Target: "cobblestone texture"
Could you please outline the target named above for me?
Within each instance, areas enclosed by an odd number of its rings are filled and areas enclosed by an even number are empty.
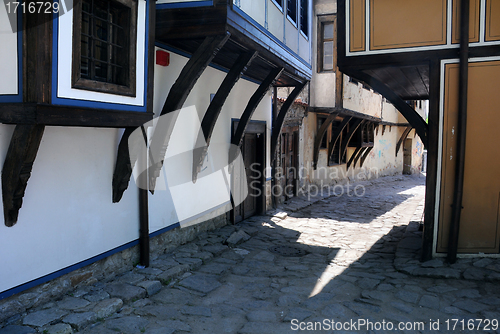
[[[392,331],[396,333],[455,333],[461,330],[447,331],[445,320],[450,319],[499,319],[500,285],[489,281],[500,266],[496,260],[489,259],[461,260],[461,266],[449,266],[439,258],[426,263],[417,262],[419,233],[418,224],[422,215],[424,189],[424,177],[387,177],[362,183],[365,188],[365,196],[319,196],[311,200],[300,198],[292,200],[276,211],[280,215],[255,216],[239,224],[200,234],[196,239],[152,260],[150,268],[132,270],[69,292],[64,298],[57,300],[49,299],[27,312],[19,299],[8,301],[15,307],[10,319],[0,330],[0,334],[19,333],[78,333],[99,334],[122,333],[260,333],[292,333],[295,321],[318,322],[324,319],[346,322],[366,319],[375,322],[422,322],[426,327],[421,330]],[[271,246],[291,246],[306,251],[302,256],[284,256],[271,250]],[[226,241],[236,232],[239,237],[245,232],[245,239],[235,243]],[[388,331],[358,328],[357,333],[384,333]],[[496,331],[471,330],[472,333]],[[434,330],[438,319],[439,330]],[[487,280],[476,280],[480,276]]]

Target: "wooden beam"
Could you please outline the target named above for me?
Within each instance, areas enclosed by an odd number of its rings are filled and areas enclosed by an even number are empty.
[[[2,173],[2,188],[3,202],[5,225],[10,227],[16,224],[29,178],[30,178],[32,169],[44,131],[45,126],[37,125],[17,125],[14,130],[3,166]]]
[[[408,136],[411,130],[412,130],[412,126],[408,126],[403,133],[397,143],[396,148],[396,155],[397,155],[401,146],[404,142]]]
[[[354,169],[358,161],[362,156],[364,153],[369,147],[363,147],[361,151],[358,154],[354,160],[353,165],[353,167]],[[372,147],[371,145],[370,147]]]
[[[236,158],[237,148],[241,147],[245,131],[256,108],[269,89],[273,84],[280,76],[284,69],[283,67],[278,67],[278,68],[271,70],[266,78],[257,89],[249,100],[249,101],[242,115],[239,120],[237,128],[233,136],[231,141],[232,145],[230,149],[229,160],[230,163]]]
[[[363,165],[370,152],[373,150],[373,145],[372,147],[368,147],[368,149],[366,150],[361,158],[360,163],[360,167],[363,167]]]
[[[348,132],[345,138],[342,139],[341,147],[340,152],[340,160],[342,161],[343,158],[346,153],[348,145],[354,135],[356,131],[365,121],[366,120],[359,119],[355,119],[351,124]]]
[[[276,119],[277,120],[273,120],[272,132],[271,137],[271,159],[274,160],[275,158],[275,154],[277,146],[278,139],[284,122],[286,114],[288,110],[302,90],[307,83],[307,81],[295,87],[293,91],[289,95],[283,104]]]
[[[208,36],[198,48],[183,68],[176,81],[171,88],[165,102],[160,115],[161,116],[179,109],[182,107],[190,92],[203,72],[218,52],[229,38],[229,34],[214,36]],[[113,178],[113,202],[118,202],[127,188],[135,161],[131,161],[128,151],[128,138],[134,129],[130,129],[125,131],[120,142]],[[173,130],[176,119],[169,119],[171,122],[166,121],[160,117],[156,127],[162,130],[154,132],[150,147],[153,152],[160,152],[157,156],[164,157],[170,136]],[[153,192],[157,175],[163,164],[161,160],[150,175],[150,191]]]
[[[348,160],[347,165],[347,170],[346,168],[347,172],[351,166],[355,160],[356,162],[357,160],[358,155],[360,155],[364,149],[363,147],[357,147],[354,152],[350,159]],[[355,164],[354,162],[354,166],[355,168]]]
[[[328,160],[332,156],[333,150],[344,129],[353,117],[351,116],[346,116],[342,121],[340,125],[334,129],[333,129],[331,142],[328,148],[328,153],[327,158]]]
[[[388,101],[392,103],[396,109],[400,112],[416,131],[426,148],[428,144],[428,126],[424,119],[410,106],[400,97],[391,90],[388,86],[371,76],[361,71],[351,71],[352,76],[364,82],[370,86],[376,91],[385,97]]]
[[[193,163],[192,178],[193,182],[196,182],[198,174],[200,171],[208,151],[213,131],[221,110],[230,92],[243,73],[257,55],[257,51],[249,51],[241,54],[231,68],[220,85],[205,114],[201,123],[201,127],[198,136],[196,145],[193,151]]]
[[[328,128],[336,117],[338,113],[331,113],[327,118],[318,131],[317,130],[316,137],[314,142],[313,161],[313,168],[317,170],[317,166],[319,157],[319,153],[322,140]]]

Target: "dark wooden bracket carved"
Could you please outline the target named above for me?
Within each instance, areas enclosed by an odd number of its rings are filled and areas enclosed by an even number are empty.
[[[317,166],[319,157],[319,153],[322,140],[327,131],[328,128],[336,117],[338,113],[334,113],[330,114],[317,132],[316,137],[314,142],[313,161],[313,168],[317,170]]]
[[[170,90],[160,114],[162,116],[173,111],[178,110],[182,107],[190,92],[199,78],[218,52],[224,45],[231,35],[228,33],[224,35],[207,36],[183,68],[177,79]],[[113,177],[113,202],[119,202],[122,197],[123,193],[127,188],[135,161],[130,160],[128,146],[128,140],[130,135],[134,129],[127,129],[122,137],[119,145],[118,154]],[[161,117],[156,126],[162,130],[154,132],[151,144],[151,150],[157,149],[162,151],[164,156],[167,148],[168,142],[174,126],[175,120],[170,119],[171,122],[164,122]],[[153,193],[156,179],[163,164],[163,161],[158,161],[150,174],[150,191]]]
[[[279,77],[285,68],[279,67],[271,71],[254,93],[250,99],[241,117],[236,130],[233,136],[231,141],[232,145],[230,149],[229,158],[229,164],[236,158],[237,154],[237,150],[241,145],[243,141],[244,134],[252,116],[254,112],[258,105],[265,95],[270,88]]]
[[[398,142],[397,141],[396,150],[396,155],[397,155],[399,151],[401,146],[404,142],[408,136],[411,130],[412,130],[412,126],[408,126],[403,133],[400,138]]]
[[[347,151],[347,146],[348,148],[349,143],[359,127],[363,124],[366,120],[355,118],[352,122],[350,126],[349,130],[345,138],[342,139],[340,154],[340,159],[342,160]]]
[[[223,106],[231,90],[251,63],[258,53],[257,51],[250,51],[240,54],[240,55],[231,68],[220,85],[205,114],[202,121],[195,148],[193,151],[193,162],[192,179],[193,183],[196,182],[198,175],[201,170],[204,160],[208,152],[208,148],[210,144],[212,133]]]
[[[14,130],[3,166],[2,173],[2,188],[3,202],[5,225],[10,227],[16,224],[29,178],[30,178],[32,169],[44,131],[45,126],[41,125],[17,125]]]
[[[340,125],[334,129],[333,128],[332,137],[328,150],[328,154],[327,158],[330,159],[331,155],[332,157],[333,150],[336,144],[340,137],[340,136],[344,129],[351,120],[354,117],[350,116],[346,116],[342,121]]]
[[[295,87],[294,89],[289,95],[283,104],[276,118],[273,122],[271,138],[271,159],[274,160],[275,158],[275,154],[277,147],[278,140],[285,118],[286,114],[293,103],[304,87],[307,83],[307,81]]]
[[[348,171],[351,166],[354,168],[356,167],[356,164],[368,147],[358,147],[353,154],[349,160],[347,164],[347,169]]]
[[[410,106],[387,86],[378,80],[367,74],[361,71],[353,71],[352,76],[364,82],[370,86],[376,91],[385,97],[390,102],[394,105],[396,109],[400,112],[416,131],[426,148],[428,145],[428,126],[424,119]]]
[[[362,156],[360,162],[360,167],[363,167],[363,165],[370,152],[373,150],[373,145],[372,147],[368,147],[367,149]]]

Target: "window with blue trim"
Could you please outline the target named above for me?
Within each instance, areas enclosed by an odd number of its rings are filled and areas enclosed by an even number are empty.
[[[135,72],[137,31],[137,1],[133,0],[81,0],[76,2],[74,9],[73,58],[72,86],[75,88],[129,96],[135,96],[136,73]]]

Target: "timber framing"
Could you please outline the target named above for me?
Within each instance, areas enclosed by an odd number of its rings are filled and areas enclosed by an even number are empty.
[[[373,147],[368,147],[362,156],[360,162],[360,168],[364,166],[363,165],[370,152],[373,150]]]
[[[347,163],[347,169],[348,171],[352,164],[353,168],[355,168],[355,163],[356,165],[357,160],[362,153],[365,148],[361,147],[357,147]]]
[[[397,155],[402,145],[407,138],[412,129],[412,127],[411,126],[407,126],[397,143],[395,151],[396,156]]]
[[[206,68],[224,44],[229,39],[229,34],[214,36],[208,36],[189,60],[183,68],[176,81],[170,90],[163,107],[160,116],[168,114],[181,108],[195,84]],[[117,151],[118,152],[113,179],[113,202],[118,202],[127,188],[131,175],[133,167],[133,163],[129,156],[128,143],[128,139],[133,130],[125,131],[120,142],[120,146],[128,148]],[[150,147],[154,157],[163,157],[166,151],[169,139],[173,130],[176,118],[166,120],[160,117],[155,129]],[[163,160],[154,162],[152,173],[150,173],[150,191],[153,192],[156,178],[163,164]]]
[[[275,161],[275,154],[277,147],[278,140],[285,118],[286,114],[293,103],[304,87],[307,83],[307,81],[295,87],[293,91],[289,95],[283,104],[276,118],[273,122],[271,138],[271,159]]]
[[[193,183],[196,182],[198,174],[200,171],[207,153],[213,131],[221,110],[230,92],[247,67],[257,55],[256,51],[250,51],[241,54],[235,62],[219,87],[207,110],[201,123],[201,127],[198,136],[196,148],[193,151],[193,166],[192,177]]]
[[[333,150],[342,133],[344,129],[347,125],[353,118],[353,116],[346,116],[342,121],[340,125],[333,130],[330,144],[328,147],[328,152],[327,159],[328,159],[332,156]],[[315,165],[317,165],[317,161],[316,160]]]

